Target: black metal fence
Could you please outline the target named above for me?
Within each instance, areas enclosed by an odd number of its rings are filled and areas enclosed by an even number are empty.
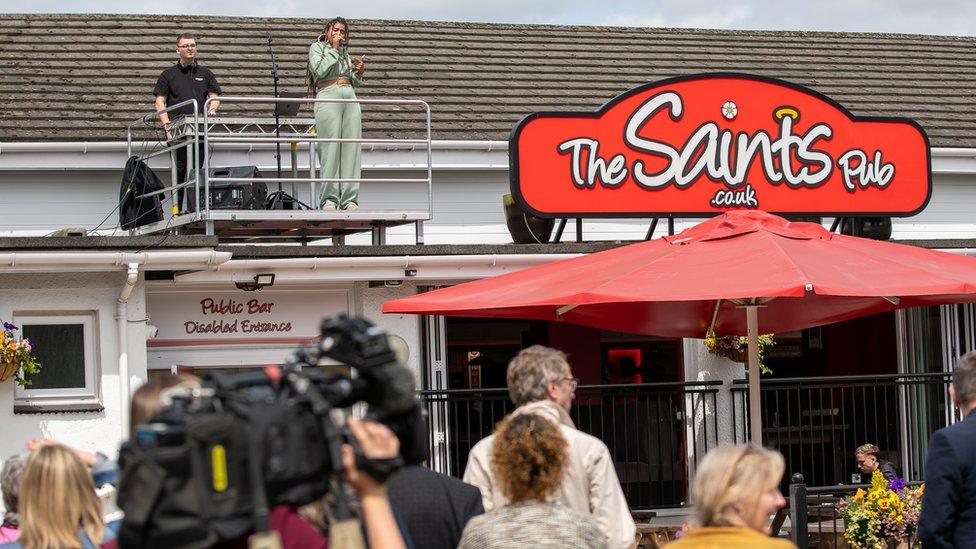
[[[892,462],[902,477],[911,480],[921,480],[927,442],[931,433],[950,422],[952,415],[948,392],[950,373],[777,379],[763,379],[760,388],[764,445],[778,449],[786,458],[786,470],[801,473],[810,486],[828,486],[860,482],[853,451],[861,444],[874,443],[882,449],[882,458]],[[748,408],[748,389],[745,382],[736,382],[732,388],[733,414],[731,419],[736,442],[746,440],[749,427]],[[789,481],[784,479],[784,492]]]
[[[859,489],[869,490],[871,484],[807,487],[801,474],[794,474],[789,489],[788,507],[775,516],[772,528],[773,534],[788,537],[801,549],[830,549],[850,546],[844,539],[845,529],[851,526],[844,522],[839,506],[840,498],[850,498]],[[900,549],[910,549],[922,547],[913,533],[902,540],[893,540],[889,547]]]
[[[762,380],[763,444],[780,450],[786,461],[786,470],[801,473],[809,486],[833,486],[860,482],[853,452],[856,447],[869,441],[882,448],[882,458],[891,461],[905,480],[921,480],[928,439],[932,432],[953,420],[948,394],[949,373],[925,374],[776,379]],[[690,476],[703,455],[720,441],[746,441],[749,430],[747,386],[744,381],[734,383],[731,391],[716,381],[706,382],[579,386],[570,414],[578,429],[602,440],[609,449],[631,509],[648,509],[684,505],[689,499]],[[432,468],[459,477],[463,474],[471,447],[494,430],[496,424],[514,408],[505,389],[422,391],[420,396],[427,412]],[[782,489],[787,493],[790,479],[784,478]]]
[[[609,448],[625,494],[632,509],[678,506],[688,501],[688,472],[718,440],[718,422],[717,395],[722,382],[655,383],[579,386],[570,414],[578,429],[602,440]],[[428,415],[432,467],[448,474],[461,477],[471,449],[479,440],[492,433],[496,424],[514,408],[505,389],[473,389],[469,390],[421,391],[421,398]]]

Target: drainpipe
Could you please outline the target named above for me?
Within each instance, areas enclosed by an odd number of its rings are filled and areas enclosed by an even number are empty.
[[[118,337],[118,360],[120,387],[120,401],[121,433],[123,441],[129,437],[129,419],[131,391],[129,375],[127,345],[127,303],[139,276],[139,263],[128,263],[127,278],[117,301],[117,312],[116,316]]]

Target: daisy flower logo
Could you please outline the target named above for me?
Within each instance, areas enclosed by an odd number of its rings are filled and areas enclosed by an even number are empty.
[[[738,110],[737,105],[732,101],[726,101],[722,106],[721,110],[724,118],[728,120],[733,120],[736,118]]]

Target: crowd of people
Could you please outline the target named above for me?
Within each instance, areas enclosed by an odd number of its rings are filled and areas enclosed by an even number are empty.
[[[377,479],[358,459],[389,459],[399,455],[398,437],[382,423],[348,419],[348,426],[359,447],[360,457],[349,444],[342,446],[343,479],[355,497],[363,526],[354,526],[373,548],[501,548],[550,547],[573,548],[634,548],[636,529],[606,446],[599,440],[576,429],[568,414],[577,384],[565,354],[552,348],[533,346],[521,351],[509,364],[506,379],[511,399],[519,407],[471,450],[463,481],[418,466],[404,467],[388,478]],[[73,449],[48,439],[31,439],[26,451],[6,459],[0,472],[0,486],[6,511],[0,531],[0,549],[109,548],[120,546],[120,530],[126,522],[109,499],[120,479],[118,465],[106,456]],[[786,467],[780,453],[752,444],[717,446],[698,464],[692,486],[694,518],[680,539],[668,546],[678,549],[796,547],[788,540],[771,537],[770,518],[787,504],[779,488]],[[956,365],[950,394],[965,419],[932,435],[926,468],[926,486],[918,535],[926,548],[965,548],[976,535],[976,431],[976,352],[963,356]],[[297,509],[282,504],[271,509],[269,524],[274,541],[266,547],[307,548],[340,546],[350,532],[330,514],[328,497]],[[156,377],[135,392],[131,411],[133,432],[163,410],[170,391],[199,389],[201,381],[191,375]],[[868,443],[856,449],[857,464],[863,473],[894,474],[894,466],[880,458],[880,448]],[[219,542],[218,547],[245,547],[247,538]]]
[[[366,56],[352,57],[347,50],[350,29],[348,21],[341,17],[336,17],[326,23],[324,30],[310,46],[306,71],[309,96],[317,100],[314,105],[316,138],[328,140],[316,143],[320,167],[320,177],[324,183],[319,198],[319,208],[326,211],[354,211],[359,209],[358,194],[361,175],[361,144],[358,140],[362,138],[361,108],[354,89],[362,84],[366,65]],[[201,64],[197,58],[197,39],[193,33],[180,33],[176,40],[177,62],[160,73],[153,90],[154,107],[164,128],[169,145],[173,147],[176,183],[187,183],[190,173],[203,167],[206,144],[202,138],[193,154],[195,162],[188,158],[186,141],[174,137],[173,125],[179,117],[193,117],[194,105],[185,102],[196,99],[197,109],[205,108],[210,116],[216,115],[220,106],[221,88],[214,72]],[[174,213],[195,211],[198,206],[193,198],[187,203],[185,186],[179,188],[174,206]]]

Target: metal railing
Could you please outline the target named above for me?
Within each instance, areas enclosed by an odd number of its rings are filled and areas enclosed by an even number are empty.
[[[721,382],[694,382],[579,386],[569,415],[578,429],[602,440],[610,451],[624,492],[632,509],[671,507],[685,504],[689,498],[689,481],[697,464],[708,450],[717,444],[719,425],[716,410],[716,398]],[[422,391],[420,395],[428,416],[431,464],[434,469],[459,477],[463,474],[470,450],[478,441],[492,433],[497,423],[515,408],[504,389],[469,389],[459,390]]]
[[[921,479],[927,441],[932,432],[946,425],[946,409],[952,409],[947,390],[952,376],[946,373],[805,378],[765,379],[761,382],[763,444],[778,450],[784,455],[787,470],[801,473],[810,486],[828,486],[856,482],[858,477],[854,451],[861,444],[872,443],[881,447],[883,459],[893,462],[902,477],[912,480]],[[732,389],[733,412],[731,420],[736,442],[746,440],[749,427],[748,394],[746,381],[736,381]],[[784,479],[784,490],[789,479]]]
[[[309,177],[263,177],[265,182],[292,183],[325,183],[329,182],[348,183],[378,182],[391,183],[426,183],[428,187],[428,212],[432,212],[432,159],[431,114],[429,103],[421,100],[397,99],[358,99],[260,97],[221,96],[208,98],[205,103],[203,121],[204,141],[208,143],[244,143],[248,144],[267,143],[306,143],[310,144],[327,143],[353,143],[379,145],[408,145],[425,147],[427,156],[426,178],[329,178],[315,177],[315,160],[314,147],[309,147],[310,154]],[[312,137],[308,135],[294,135],[283,137],[273,137],[269,135],[251,136],[230,132],[213,132],[209,120],[209,106],[214,101],[219,101],[224,108],[233,103],[254,104],[309,103],[357,103],[361,105],[416,106],[422,107],[425,115],[426,135],[424,139],[387,139],[365,138],[352,139],[344,138]],[[204,173],[209,173],[210,156],[208,150],[204,157]],[[241,181],[241,178],[212,178],[213,182],[223,181],[228,182]],[[209,188],[209,179],[205,184],[205,193]]]
[[[259,148],[272,148],[283,143],[291,146],[291,162],[281,174],[263,173],[260,181],[266,184],[290,184],[293,196],[301,204],[306,196],[311,210],[285,216],[289,220],[311,218],[320,223],[324,220],[354,220],[379,229],[381,243],[385,243],[385,227],[416,222],[418,244],[423,243],[423,221],[431,219],[433,207],[431,113],[426,101],[407,99],[321,99],[317,98],[220,96],[208,98],[202,106],[191,100],[139,117],[127,125],[127,142],[130,157],[138,146],[147,151],[136,155],[145,160],[183,148],[187,148],[188,166],[186,181],[176,182],[176,170],[173,162],[171,183],[162,190],[146,193],[142,197],[161,195],[162,201],[182,187],[188,187],[189,211],[149,230],[162,230],[185,224],[200,223],[208,234],[214,234],[216,218],[223,221],[243,219],[244,224],[253,224],[255,215],[245,218],[212,208],[210,188],[215,185],[253,182],[251,177],[200,176],[211,172],[215,153],[234,145],[244,147],[249,154]],[[273,107],[284,103],[353,103],[396,111],[399,115],[412,107],[422,111],[423,129],[417,132],[419,138],[363,138],[353,139],[316,136],[308,131],[315,128],[313,118],[282,118],[279,123],[267,116],[255,118],[256,106],[267,104]],[[423,151],[426,162],[402,167],[406,171],[424,171],[424,177],[380,177],[334,178],[318,177],[316,146],[325,143],[355,143],[362,147]],[[367,204],[355,212],[319,211],[316,184],[331,183],[418,184],[426,186],[426,210],[403,212],[390,210],[374,211]],[[187,105],[193,105],[193,114],[171,124],[174,134],[163,147],[152,139],[161,140],[159,127],[152,128],[161,113],[173,111]],[[221,101],[221,114],[216,116],[209,113],[212,101]],[[308,164],[299,165],[297,150],[308,150]],[[230,117],[235,104],[251,117]],[[146,141],[138,143],[133,138],[141,129]],[[308,185],[308,194],[300,187],[301,199],[295,185]],[[336,225],[348,232],[353,225],[346,223]],[[268,220],[278,220],[283,216],[267,213]],[[202,167],[198,170],[199,159],[195,157],[202,148]],[[295,225],[291,222],[283,230],[296,231]]]
[[[165,203],[167,194],[169,194],[173,204],[176,205],[176,195],[180,189],[191,186],[197,189],[199,183],[197,153],[199,149],[200,138],[198,132],[194,131],[181,139],[172,139],[167,134],[165,146],[133,143],[133,135],[140,128],[150,128],[158,123],[160,115],[164,113],[170,114],[187,106],[193,106],[193,115],[187,115],[187,120],[192,120],[192,128],[197,128],[200,122],[199,111],[199,106],[196,99],[189,99],[166,108],[160,111],[148,113],[128,123],[126,127],[126,145],[127,157],[138,156],[142,161],[146,162],[155,157],[165,155],[170,157],[170,164],[171,184],[160,190],[148,192],[135,197],[141,199],[160,195],[160,202]],[[195,174],[183,182],[177,182],[177,165],[175,153],[182,149],[186,150],[188,170],[186,174]],[[141,152],[135,155],[136,147],[144,149],[149,148],[149,152]],[[168,134],[168,130],[163,127],[162,132]]]

